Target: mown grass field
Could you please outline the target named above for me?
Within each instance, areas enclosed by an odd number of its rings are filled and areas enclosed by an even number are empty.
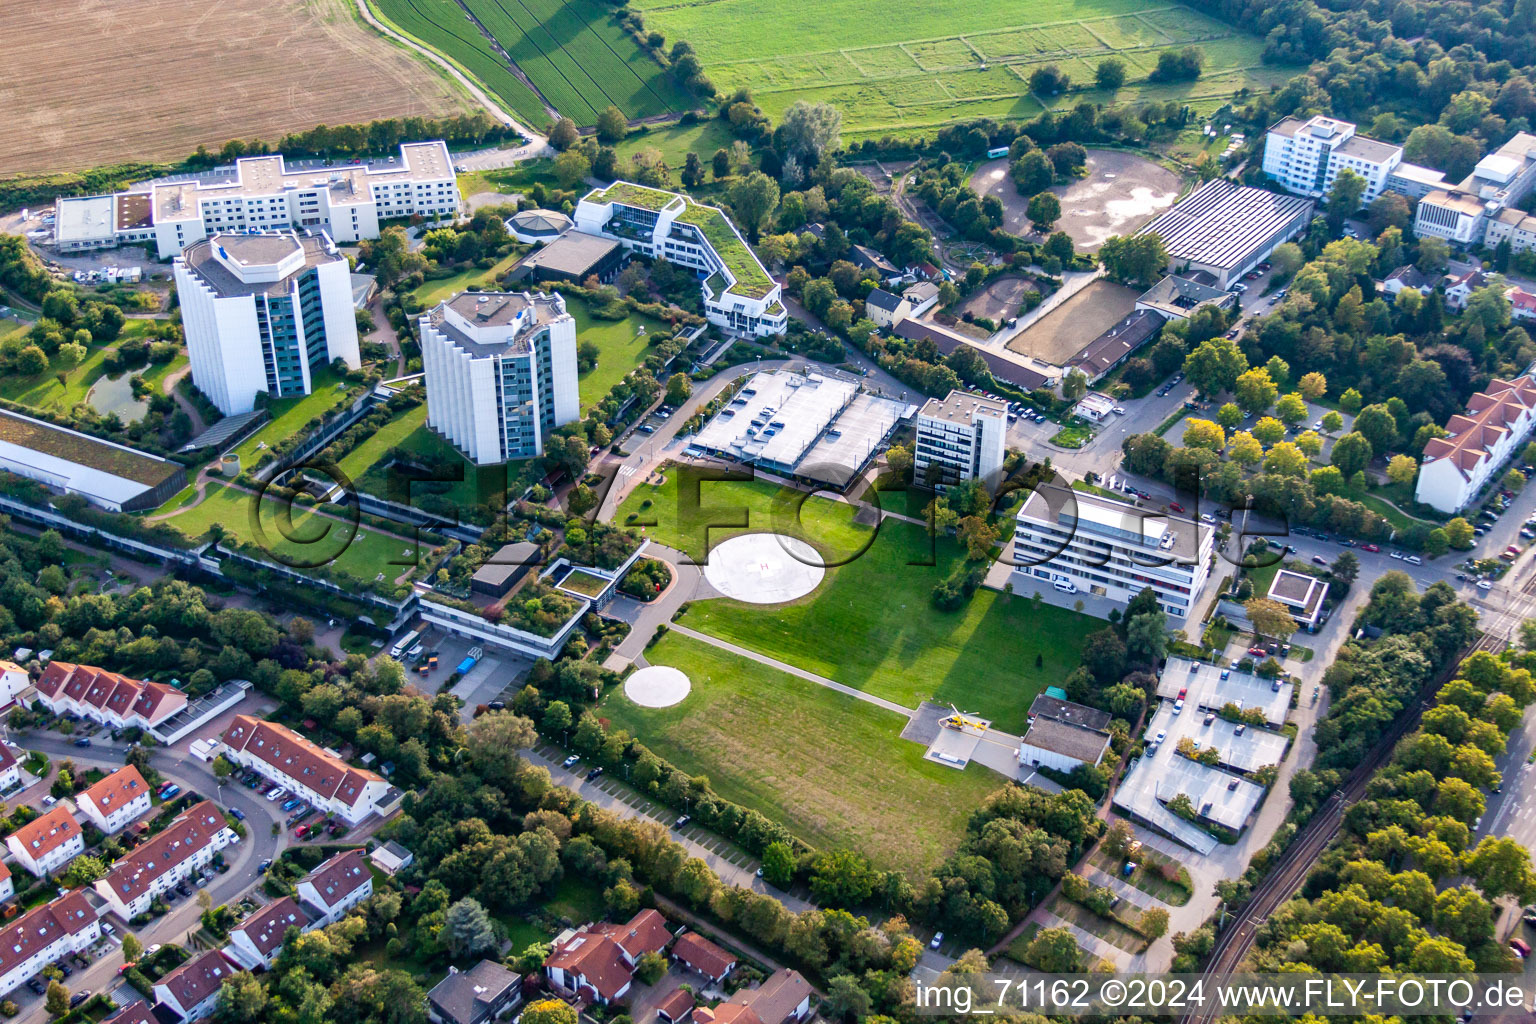
[[[931,868],[958,845],[968,816],[988,794],[1006,784],[1002,777],[975,763],[962,772],[924,759],[922,746],[899,739],[903,717],[676,633],[659,640],[647,653],[649,663],[676,666],[689,676],[693,690],[681,704],[665,709],[642,708],[627,700],[620,686],[611,692],[598,712],[615,728],[626,729],[688,774],[705,774],[719,794],[782,822],[810,844],[823,848],[846,846],[861,850],[881,867],[904,870],[915,876]]]
[[[679,473],[670,469],[662,486],[640,485],[620,505],[618,522],[633,525],[649,521],[647,536],[697,557],[704,551],[707,526],[709,548],[734,535],[747,532],[792,533],[819,548],[833,565],[816,591],[798,600],[769,608],[722,599],[694,601],[679,623],[910,708],[927,699],[948,702],[991,719],[999,730],[1022,732],[1031,700],[1044,687],[1058,682],[1080,663],[1083,637],[1103,624],[1090,617],[1042,603],[1038,608],[1026,593],[1009,597],[983,588],[958,612],[940,612],[931,605],[930,593],[961,559],[962,551],[951,538],[931,543],[924,528],[888,519],[871,541],[869,528],[854,521],[852,506],[813,497],[800,508],[798,525],[774,499],[780,489],[765,481],[701,484],[698,510],[682,510],[677,497]]]
[[[1283,69],[1260,68],[1261,40],[1181,5],[1145,0],[1073,0],[1047,5],[1034,0],[1003,0],[987,4],[942,0],[894,12],[877,0],[638,0],[648,27],[692,43],[711,78],[723,92],[747,84],[766,113],[775,119],[795,100],[824,100],[840,107],[850,137],[941,124],[982,116],[1017,118],[1032,116],[1048,105],[1154,98],[1214,107],[1244,87],[1259,88],[1289,76]],[[1160,51],[1194,44],[1206,51],[1206,72],[1198,82],[1158,86],[1146,81]],[[1051,98],[1030,95],[1027,81],[1032,70],[1045,63],[1056,63],[1082,89]],[[1091,89],[1097,61],[1112,54],[1127,63],[1127,84],[1113,96]]]
[[[631,119],[687,109],[695,103],[612,19],[612,8],[595,0],[465,0],[469,9],[557,110],[582,125],[594,124],[599,112],[612,103]],[[454,0],[372,0],[378,10],[398,28],[449,57],[479,79],[537,127],[548,119],[537,97],[507,68],[506,62]]]

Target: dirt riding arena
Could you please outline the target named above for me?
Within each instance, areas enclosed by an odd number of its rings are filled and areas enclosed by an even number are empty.
[[[1110,236],[1131,232],[1174,203],[1179,194],[1182,179],[1175,173],[1147,159],[1122,151],[1089,149],[1087,176],[1069,185],[1050,188],[1061,200],[1062,216],[1056,227],[1068,233],[1080,251],[1094,251]],[[1027,213],[1028,198],[1019,194],[1008,172],[1007,158],[982,163],[970,178],[971,187],[981,195],[995,194],[1005,206],[1004,229],[1022,236],[1031,233]]]
[[[1024,330],[1007,344],[1008,349],[1057,366],[1065,365],[1070,359],[1101,334],[1131,312],[1138,294],[1136,290],[1100,279],[1093,282]]]
[[[968,297],[959,309],[961,313],[992,320],[996,323],[1017,315],[1026,295],[1030,292],[1039,290],[1033,282],[1023,278],[1010,276],[997,278],[985,288]]]
[[[5,82],[0,83],[0,108],[8,111],[7,144],[0,147],[0,176],[79,169],[137,160],[180,160],[202,143],[215,151],[230,138],[276,140],[283,134],[321,124],[342,125],[392,117],[443,115],[473,109],[437,73],[360,22],[352,0],[65,0],[59,3],[5,3],[4,27],[10,61]]]

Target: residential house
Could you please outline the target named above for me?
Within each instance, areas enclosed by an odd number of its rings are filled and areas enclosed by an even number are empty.
[[[392,876],[414,864],[414,855],[410,850],[393,841],[389,841],[369,853],[369,860],[381,871],[388,875]]]
[[[646,953],[661,952],[672,939],[664,918],[654,909],[644,909],[624,924],[602,923],[584,926],[557,938],[554,949],[545,964],[546,975],[553,987],[569,994],[606,1004],[622,998],[630,989],[635,966],[639,958]]]
[[[155,984],[153,989],[158,1005],[165,1007],[183,1021],[197,1020],[210,1014],[214,1008],[220,988],[240,970],[219,952],[213,950],[191,959],[166,975]]]
[[[127,764],[86,789],[76,797],[77,808],[103,832],[109,834],[115,833],[148,812],[152,804],[150,788],[136,767]]]
[[[119,1009],[103,1019],[99,1024],[158,1024],[151,1010],[150,1005],[144,1000],[140,999],[134,1001]]]
[[[791,1024],[808,1018],[816,991],[798,971],[781,968],[755,989],[739,991],[728,1000],[712,1008],[695,1008],[692,1016],[695,1024]]]
[[[1445,278],[1445,292],[1446,304],[1449,308],[1459,311],[1464,309],[1472,292],[1488,284],[1488,277],[1480,270],[1470,269]]]
[[[903,297],[880,288],[875,288],[866,297],[865,315],[878,326],[883,328],[890,327],[907,316],[907,305]]]
[[[53,661],[48,664],[36,684],[37,699],[54,714],[74,714],[112,728],[137,727],[143,729],[152,729],[186,708],[187,694],[169,685],[132,679],[92,666]]]
[[[263,907],[240,922],[229,934],[229,944],[225,949],[225,954],[245,969],[269,968],[280,952],[289,928],[298,928],[301,932],[309,930],[312,921],[301,905],[292,897],[286,896]]]
[[[691,1014],[694,1007],[694,996],[679,984],[674,990],[655,1005],[656,1016],[667,1024],[677,1024],[691,1019]]]
[[[737,958],[709,940],[693,932],[686,932],[678,937],[672,948],[672,957],[690,969],[703,975],[716,985],[721,984],[737,965]]]
[[[216,853],[239,840],[221,812],[211,801],[203,800],[182,812],[163,830],[117,861],[106,877],[95,882],[94,887],[112,910],[126,921],[146,911],[159,895],[190,877],[213,860]]]
[[[83,893],[77,890],[30,911],[0,930],[0,995],[7,994],[58,959],[88,948],[101,937],[97,912]]]
[[[0,741],[0,792],[8,791],[20,785],[22,780],[22,771],[17,753],[4,743]]]
[[[521,1003],[521,976],[494,961],[482,960],[466,972],[450,966],[449,975],[430,990],[427,997],[428,1018],[436,1024],[481,1024],[509,1013]]]
[[[15,892],[14,880],[10,868],[0,861],[0,901],[9,900]]]
[[[1411,265],[1395,269],[1378,284],[1378,291],[1395,299],[1404,289],[1418,290],[1421,295],[1429,296],[1442,275],[1425,273]]]
[[[63,803],[56,805],[49,811],[13,832],[6,840],[6,845],[19,863],[34,875],[40,878],[62,868],[85,849],[83,830]]]
[[[1510,314],[1513,319],[1526,322],[1536,319],[1536,294],[1519,287],[1512,287],[1505,293],[1511,304]]]
[[[23,667],[12,661],[0,660],[0,708],[4,708],[16,702],[24,691],[32,685],[29,675]]]
[[[290,789],[299,797],[325,813],[335,815],[355,826],[385,802],[391,788],[381,776],[369,770],[356,768],[288,728],[247,715],[235,716],[222,738],[224,756],[235,764],[252,769],[264,777]]]
[[[879,274],[882,280],[888,281],[902,277],[901,271],[875,250],[867,246],[859,245],[852,245],[847,258],[861,269],[873,269]]]
[[[324,926],[341,919],[348,911],[373,894],[373,879],[361,849],[353,849],[333,856],[321,864],[297,886],[297,897],[317,921],[317,926]]]
[[[1449,515],[1462,511],[1493,478],[1496,471],[1515,454],[1530,436],[1536,423],[1536,382],[1528,375],[1509,381],[1496,379],[1468,401],[1466,414],[1452,416],[1446,425],[1448,437],[1431,439],[1425,446],[1415,492],[1415,499]]]

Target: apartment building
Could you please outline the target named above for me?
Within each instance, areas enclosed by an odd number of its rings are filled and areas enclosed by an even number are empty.
[[[197,1020],[212,1014],[220,989],[240,970],[217,950],[212,950],[189,960],[156,982],[153,989],[158,1005],[172,1011],[183,1021]]]
[[[20,785],[22,773],[17,753],[4,743],[0,741],[0,792],[6,792]]]
[[[177,688],[164,684],[133,679],[93,666],[51,660],[36,684],[37,699],[53,714],[73,714],[112,728],[135,727],[151,730],[187,707],[187,695]]]
[[[617,240],[627,248],[692,270],[701,279],[706,319],[731,334],[753,337],[780,335],[787,331],[788,315],[781,298],[781,289],[722,210],[699,203],[683,194],[617,181],[607,187],[590,192],[577,205],[575,216],[577,231]]]
[[[81,792],[76,798],[77,809],[103,832],[110,835],[122,829],[150,811],[152,803],[150,788],[137,768],[127,764]]]
[[[438,305],[420,318],[420,334],[427,391],[427,423],[477,465],[490,465],[539,456],[555,428],[579,418],[576,326],[560,294],[509,293],[462,293]]]
[[[980,479],[992,490],[1001,480],[1006,447],[1007,407],[1003,402],[955,389],[943,399],[929,398],[921,408],[915,420],[916,436],[913,455],[914,477],[920,481],[932,479],[939,487]]]
[[[281,155],[242,158],[231,169],[108,196],[64,198],[55,201],[55,241],[60,249],[75,250],[152,241],[161,259],[172,258],[197,241],[219,233],[268,232],[292,228],[322,230],[342,244],[378,237],[382,221],[419,215],[427,219],[456,218],[460,206],[456,178],[445,142],[430,141],[403,144],[398,159],[315,168],[291,167]]]
[[[0,861],[0,901],[10,900],[15,894],[15,887],[13,875],[9,867]]]
[[[1129,504],[1050,483],[1034,490],[1016,516],[1011,580],[1017,593],[1028,593],[1047,584],[1065,589],[1071,587],[1124,604],[1151,586],[1164,612],[1181,619],[1191,616],[1208,576],[1213,548],[1214,528],[1194,521],[1148,511]]]
[[[328,858],[297,885],[297,898],[312,919],[312,927],[323,927],[341,919],[350,909],[373,894],[373,878],[361,849],[353,849]]]
[[[1368,138],[1358,134],[1353,123],[1319,115],[1305,120],[1287,116],[1267,131],[1263,165],[1265,174],[1292,193],[1319,198],[1328,195],[1340,172],[1347,169],[1365,179],[1367,185],[1361,204],[1369,204],[1387,187],[1388,181],[1401,162],[1403,151],[1402,147]]]
[[[0,930],[0,995],[7,994],[57,960],[88,948],[101,938],[97,912],[82,892],[74,891],[27,913]]]
[[[1498,471],[1529,439],[1536,421],[1536,381],[1528,374],[1509,381],[1494,379],[1485,390],[1469,398],[1466,414],[1454,416],[1445,424],[1449,436],[1431,439],[1425,447],[1415,490],[1415,499],[1449,515],[1463,510],[1495,477]]]
[[[1495,248],[1506,241],[1514,253],[1536,248],[1536,217],[1514,207],[1501,210],[1488,220],[1485,232],[1484,243],[1488,248]]]
[[[290,896],[286,896],[263,907],[242,921],[230,931],[225,954],[248,970],[269,969],[281,950],[289,928],[298,928],[301,932],[308,931],[314,922],[297,900]]]
[[[1513,212],[1536,186],[1536,134],[1519,132],[1497,150],[1483,157],[1465,179],[1453,187],[1431,190],[1420,200],[1415,213],[1414,232],[1422,237],[1439,237],[1457,245],[1495,244],[1508,237],[1513,247],[1524,216],[1516,217]],[[1489,234],[1495,235],[1494,242],[1485,241]]]
[[[278,398],[311,393],[314,375],[338,359],[351,369],[360,365],[349,264],[327,235],[286,231],[260,234],[218,234],[190,245],[173,263],[194,384],[227,416],[250,412],[259,393]]]
[[[209,864],[216,853],[239,840],[221,812],[211,801],[203,800],[179,814],[166,828],[117,861],[106,877],[93,883],[96,891],[113,911],[126,921],[148,910],[155,898]]]
[[[354,825],[373,813],[391,790],[387,782],[375,772],[354,767],[286,727],[245,715],[237,715],[222,737],[224,756],[234,764],[252,769],[264,777],[285,787],[323,813],[335,815]]]
[[[60,802],[46,813],[19,828],[6,838],[6,845],[19,864],[35,876],[41,878],[61,869],[76,856],[84,852],[85,847],[83,831],[66,806]]]

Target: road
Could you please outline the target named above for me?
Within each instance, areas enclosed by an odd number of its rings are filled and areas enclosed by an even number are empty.
[[[150,766],[187,792],[199,792],[223,808],[236,808],[246,815],[247,835],[237,844],[223,850],[228,872],[216,875],[207,887],[215,906],[235,901],[253,885],[258,877],[257,866],[264,860],[273,859],[288,844],[286,831],[274,838],[270,826],[283,820],[276,807],[239,784],[219,786],[203,763],[189,757],[184,747],[160,747],[150,750]],[[61,760],[70,759],[77,765],[111,771],[123,765],[129,746],[96,740],[90,748],[75,748],[73,741],[48,732],[29,732],[14,735],[15,745],[45,753],[56,767]],[[146,947],[154,943],[181,942],[199,925],[200,910],[195,899],[185,898],[173,904],[171,910],[135,933]],[[117,973],[122,958],[106,955],[66,980],[72,991],[110,991],[123,983]],[[21,987],[8,996],[22,1006],[19,1022],[46,1021],[42,1000]],[[35,803],[48,793],[46,784],[40,784],[21,794],[18,802]],[[139,997],[130,989],[117,1001],[124,1002]],[[115,922],[120,937],[127,922]]]

